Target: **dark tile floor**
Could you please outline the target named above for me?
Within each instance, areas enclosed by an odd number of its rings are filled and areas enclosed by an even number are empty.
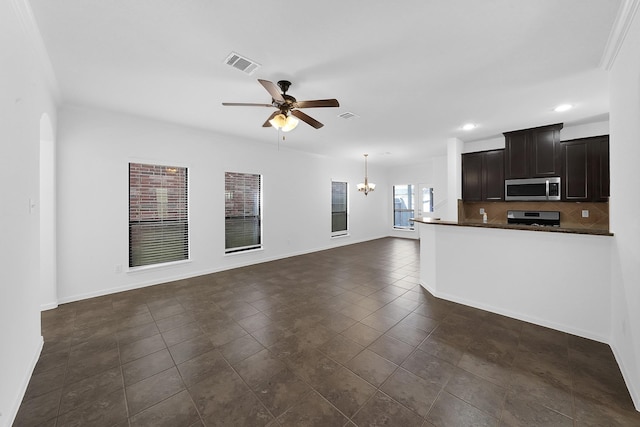
[[[104,426],[308,426],[462,426],[528,425],[537,426],[639,426],[640,422],[609,346],[432,297],[418,285],[418,241],[388,238],[68,304],[41,314],[45,345],[14,425],[21,426]]]

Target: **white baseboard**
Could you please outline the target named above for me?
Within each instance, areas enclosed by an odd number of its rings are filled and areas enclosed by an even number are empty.
[[[578,336],[607,344],[610,344],[608,338],[588,331],[549,321],[539,318],[525,315],[489,305],[466,299],[453,295],[436,291],[431,287],[420,281],[420,284],[433,295],[439,298],[487,311],[541,326]]]
[[[24,377],[21,385],[11,409],[11,413],[8,416],[8,423],[4,425],[8,427],[12,425],[17,415],[23,398],[26,392],[29,383],[36,365],[39,359],[45,341],[41,335],[35,344],[35,348],[30,365]]]
[[[57,308],[58,306],[58,302],[49,302],[51,303],[42,304],[40,307],[41,312]]]
[[[634,384],[631,380],[631,376],[626,368],[622,358],[619,352],[614,344],[610,344],[611,348],[624,380],[630,395],[635,407],[636,411],[640,412],[640,394],[638,389],[634,388]]]
[[[68,303],[101,296],[132,290],[174,281],[181,280],[238,268],[265,263],[321,251],[332,249],[343,246],[365,242],[393,236],[383,235],[361,239],[334,239],[331,244],[320,247],[302,250],[288,253],[276,256],[263,258],[258,260],[253,259],[245,261],[240,261],[234,264],[218,268],[195,271],[183,274],[179,274],[171,276],[167,275],[160,280],[144,281],[128,284],[124,286],[109,288],[89,293],[79,294],[63,297],[59,297],[58,304]]]

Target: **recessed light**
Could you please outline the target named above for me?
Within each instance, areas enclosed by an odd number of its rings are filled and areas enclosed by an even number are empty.
[[[473,129],[476,128],[476,125],[472,123],[466,123],[468,124],[464,124],[462,127],[463,130],[468,131]]]
[[[570,104],[561,104],[554,108],[554,111],[557,112],[564,112],[570,110],[573,106]]]

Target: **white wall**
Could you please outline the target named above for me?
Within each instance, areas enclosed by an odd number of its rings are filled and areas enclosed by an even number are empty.
[[[501,137],[469,142],[465,143],[464,142],[463,153],[467,153],[485,151],[497,149],[505,149],[505,139],[503,135]]]
[[[56,261],[56,227],[55,208],[56,204],[55,187],[55,137],[50,117],[45,112],[40,119],[40,159],[39,163],[40,221],[40,302],[42,311],[57,307]]]
[[[0,2],[0,147],[0,199],[0,233],[3,243],[0,247],[0,257],[2,264],[0,276],[0,339],[3,349],[0,353],[0,426],[10,426],[17,411],[42,345],[40,326],[39,227],[39,174],[40,118],[46,112],[55,123],[55,109],[49,92],[49,81],[45,75],[29,24],[29,11],[23,2],[16,0]]]
[[[594,136],[605,135],[609,134],[609,121],[596,121],[598,122],[585,123],[573,125],[564,125],[560,135],[561,141]],[[505,138],[502,136],[500,137],[468,142],[464,144],[463,153],[468,153],[505,148]]]
[[[612,261],[612,338],[611,343],[636,406],[640,411],[640,222],[639,218],[640,200],[638,166],[640,162],[640,58],[637,51],[640,44],[640,13],[636,13],[623,44],[610,71],[610,148],[611,176],[610,227],[615,234]]]
[[[565,125],[560,133],[561,141],[566,141],[574,139],[594,136],[607,135],[610,133],[609,125],[609,121],[600,121],[576,125]]]
[[[59,111],[58,132],[58,302],[65,302],[274,259],[387,236],[387,187],[382,181],[367,198],[356,191],[356,184],[362,180],[362,163],[312,156],[274,145],[271,138],[251,143],[229,137],[111,112],[79,108],[66,108]],[[189,167],[190,243],[191,263],[128,273],[128,164],[132,161]],[[264,250],[224,256],[224,171],[255,173],[263,174],[264,202]],[[349,181],[350,237],[330,239],[331,179]],[[123,266],[123,273],[117,273],[117,266]]]

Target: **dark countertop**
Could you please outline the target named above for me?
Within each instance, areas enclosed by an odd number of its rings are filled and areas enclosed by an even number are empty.
[[[485,228],[504,229],[510,229],[530,231],[541,232],[549,232],[573,234],[595,235],[602,236],[613,236],[613,233],[605,230],[591,229],[580,229],[556,227],[545,227],[509,224],[475,223],[460,223],[452,221],[445,221],[435,218],[423,217],[425,218],[411,218],[410,220],[415,222],[427,224],[435,224],[453,226]]]

